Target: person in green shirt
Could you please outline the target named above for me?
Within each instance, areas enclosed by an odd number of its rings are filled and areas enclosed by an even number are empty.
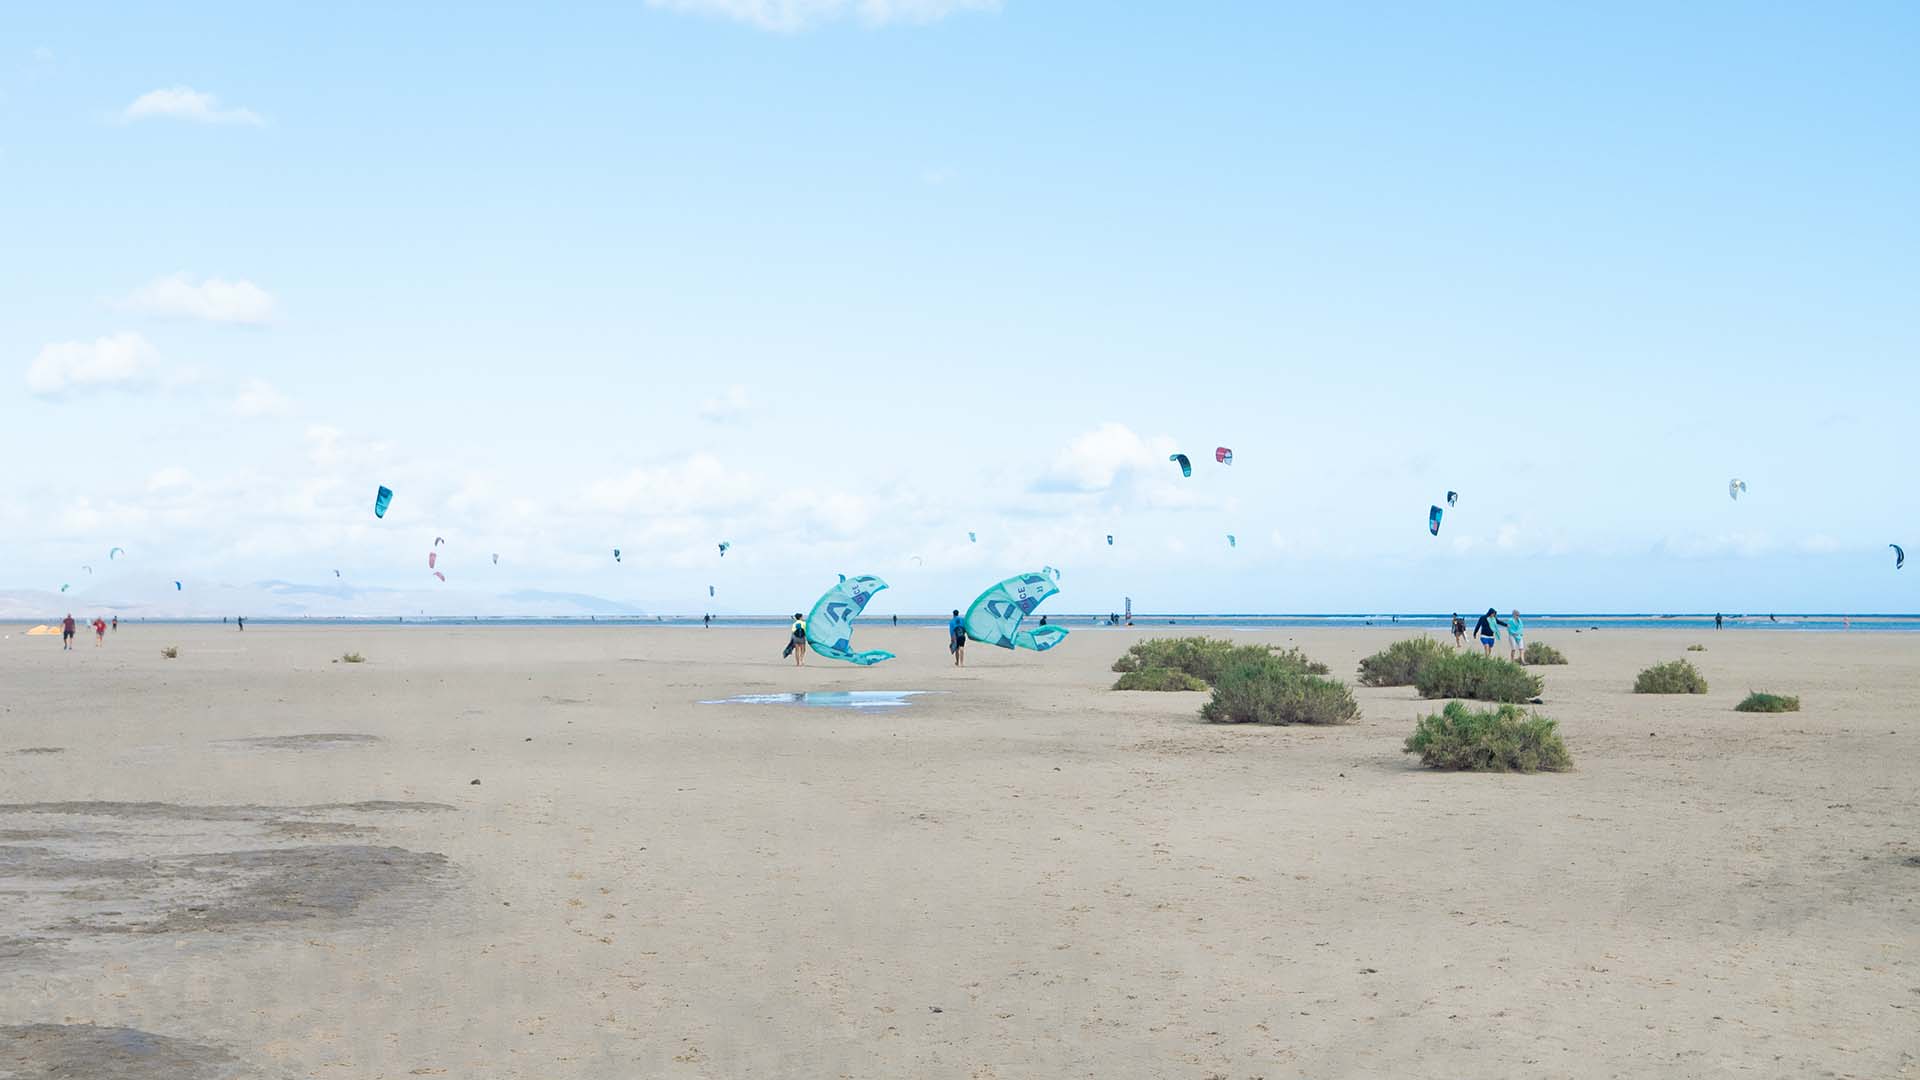
[[[1509,643],[1510,659],[1516,661],[1520,661],[1524,654],[1524,625],[1516,608],[1510,614],[1508,619],[1500,621],[1505,628]]]

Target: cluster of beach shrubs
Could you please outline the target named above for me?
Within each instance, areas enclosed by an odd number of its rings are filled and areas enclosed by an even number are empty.
[[[1686,647],[1686,651],[1691,652],[1701,652],[1708,651],[1704,645],[1696,643],[1697,644],[1691,644]]]
[[[351,664],[357,664],[365,662],[365,657],[361,654],[357,652],[347,652],[340,658],[340,662]]]
[[[177,658],[179,651],[178,646],[168,646],[162,648],[161,653],[162,657],[170,659]]]
[[[1415,685],[1421,697],[1430,699],[1449,698],[1508,703],[1526,702],[1539,695],[1543,685],[1542,680],[1512,661],[1487,656],[1479,652],[1467,651],[1442,656],[1422,666],[1417,675]]]
[[[1239,664],[1270,660],[1302,674],[1325,675],[1329,669],[1296,648],[1242,644],[1227,640],[1198,637],[1149,639],[1135,644],[1111,666],[1114,671],[1122,674],[1113,689],[1164,691],[1205,690],[1217,683],[1225,671]]]
[[[1527,665],[1564,665],[1568,663],[1566,657],[1556,649],[1543,642],[1532,642],[1527,644],[1522,655],[1522,662]]]
[[[1405,741],[1404,752],[1419,754],[1422,765],[1439,769],[1502,772],[1563,771],[1573,763],[1552,719],[1507,703],[1492,709],[1471,709],[1460,701],[1451,701],[1439,712],[1420,719],[1413,734]]]
[[[1708,690],[1708,682],[1689,661],[1681,659],[1652,666],[1640,672],[1635,681],[1634,692],[1645,694],[1705,694]]]
[[[1790,696],[1761,692],[1750,692],[1748,696],[1735,706],[1737,711],[1755,713],[1780,713],[1800,711],[1800,699],[1796,696]]]
[[[1377,687],[1414,685],[1420,672],[1428,664],[1448,655],[1452,652],[1432,637],[1423,636],[1395,642],[1387,648],[1361,660],[1358,667],[1358,678],[1363,685]]]
[[[1350,723],[1360,711],[1349,689],[1343,684],[1301,668],[1297,652],[1238,657],[1214,681],[1212,697],[1201,707],[1201,719],[1214,723],[1305,724],[1325,725]]]

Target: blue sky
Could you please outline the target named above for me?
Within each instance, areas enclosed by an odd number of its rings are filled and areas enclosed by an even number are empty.
[[[1920,13],[1907,4],[1761,9],[1746,5],[1321,7],[938,0],[680,0],[529,15],[522,5],[44,5],[11,14],[0,40],[0,453],[0,590],[75,589],[76,602],[222,605],[216,587],[277,579],[341,589],[334,608],[484,610],[525,589],[587,593],[662,612],[793,608],[842,573],[881,573],[896,584],[875,612],[950,608],[1001,574],[1051,563],[1064,569],[1062,609],[1290,610],[1920,609],[1920,577],[1892,571],[1889,541],[1920,549],[1911,465],[1920,285]],[[1461,491],[1438,540],[1424,531],[1428,504]],[[425,551],[442,534],[448,586],[426,578]],[[367,512],[378,483],[400,492],[386,522]],[[1164,461],[1174,448],[1197,460],[1189,482]]]

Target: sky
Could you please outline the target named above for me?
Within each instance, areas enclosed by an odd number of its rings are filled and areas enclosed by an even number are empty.
[[[0,589],[22,613],[58,606],[170,613],[769,613],[803,607],[844,572],[891,581],[871,614],[941,612],[1012,572],[1059,567],[1059,610],[1232,612],[1785,610],[1920,612],[1920,567],[1895,572],[1889,542],[1920,552],[1912,453],[1920,345],[1920,10],[1909,4],[1469,5],[1122,4],[1056,0],[663,0],[585,5],[137,5],[80,2],[15,10],[0,31],[0,538]],[[1436,538],[1425,521],[1449,489],[1460,493]],[[370,511],[379,484],[397,492],[384,521]]]

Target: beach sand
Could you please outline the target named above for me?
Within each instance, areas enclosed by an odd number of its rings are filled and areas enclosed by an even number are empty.
[[[964,672],[949,667],[942,631],[862,626],[858,643],[902,654],[877,668],[781,664],[781,629],[232,627],[125,625],[101,649],[9,633],[0,658],[0,1076],[279,1077],[1267,1077],[1894,1077],[1920,1074],[1920,636],[1543,630],[1572,663],[1541,671],[1577,770],[1532,776],[1433,774],[1399,749],[1424,704],[1408,689],[1357,689],[1364,718],[1338,728],[1219,728],[1196,721],[1201,695],[1109,693],[1109,664],[1141,631],[1080,629],[1055,653],[1017,656],[976,645]],[[697,702],[734,694],[827,689],[939,690],[886,713]],[[1406,633],[1352,628],[1235,635],[1302,646],[1349,681],[1357,659]],[[1638,668],[1684,655],[1712,681],[1706,696],[1644,697],[1628,692]],[[1750,688],[1801,695],[1800,714],[1739,715],[1731,707]]]

